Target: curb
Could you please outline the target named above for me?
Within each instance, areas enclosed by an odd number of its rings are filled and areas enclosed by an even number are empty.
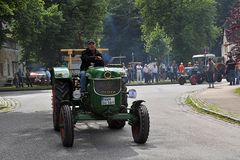
[[[203,90],[198,90],[200,91],[197,91],[191,94],[187,94],[187,95],[185,99],[185,105],[186,103],[186,99],[189,98],[191,102],[192,104],[193,102],[193,105],[189,104],[186,105],[190,105],[192,107],[204,112],[205,113],[213,115],[224,119],[234,123],[240,124],[240,119],[227,115],[223,113],[218,112],[210,110],[211,109],[207,109],[207,106],[212,105],[207,102],[201,99],[202,98],[197,98],[196,95],[198,93],[202,91]]]

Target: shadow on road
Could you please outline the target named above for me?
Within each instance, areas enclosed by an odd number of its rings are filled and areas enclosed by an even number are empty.
[[[74,159],[78,158],[83,159],[124,159],[139,156],[135,149],[145,150],[153,146],[143,145],[138,145],[133,142],[131,132],[131,128],[127,125],[123,130],[111,130],[107,127],[107,123],[103,121],[99,122],[93,121],[85,123],[80,123],[76,125],[74,146],[71,148],[64,148],[61,143],[60,133],[53,130],[52,123],[52,116],[50,111],[48,112],[20,113],[15,112],[11,113],[0,113],[0,135],[1,139],[0,150],[0,159],[67,159],[72,158]]]

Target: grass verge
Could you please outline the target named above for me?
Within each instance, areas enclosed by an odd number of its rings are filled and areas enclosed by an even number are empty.
[[[3,112],[9,112],[14,110],[12,108],[0,106],[0,113]]]
[[[240,96],[240,88],[236,88],[234,92]]]
[[[221,109],[217,106],[212,104],[205,104],[198,99],[191,96],[188,96],[185,101],[186,104],[193,107],[194,110],[200,113],[209,115],[221,120],[234,124],[240,125],[240,119],[239,119],[235,117],[239,116],[238,114],[226,112]]]

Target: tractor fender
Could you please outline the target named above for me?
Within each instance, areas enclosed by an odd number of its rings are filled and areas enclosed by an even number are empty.
[[[71,76],[68,68],[66,67],[54,67],[51,72],[51,77],[55,79],[71,79]]]
[[[141,104],[142,103],[146,101],[142,100],[138,100],[136,101],[135,101],[132,103],[131,110],[136,110]]]

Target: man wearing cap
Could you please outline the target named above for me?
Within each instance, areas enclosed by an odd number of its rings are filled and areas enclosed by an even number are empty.
[[[91,40],[89,40],[87,44],[87,49],[82,52],[82,56],[81,57],[82,63],[80,69],[80,78],[81,92],[85,92],[86,90],[86,71],[89,67],[90,66],[98,67],[100,66],[104,66],[104,62],[101,53],[96,49],[96,45],[95,41]]]

